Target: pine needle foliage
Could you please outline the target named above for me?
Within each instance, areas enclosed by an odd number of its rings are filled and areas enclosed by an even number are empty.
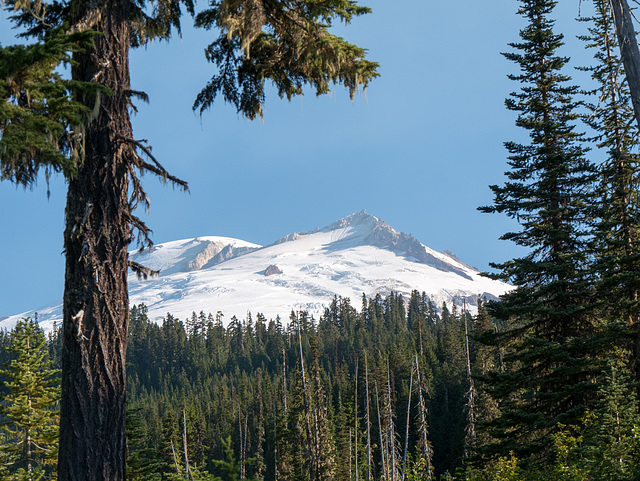
[[[217,27],[221,34],[206,50],[207,60],[217,66],[217,72],[197,97],[193,107],[201,112],[211,107],[217,96],[221,94],[225,101],[235,106],[238,112],[250,119],[263,116],[263,106],[265,98],[265,83],[268,79],[274,84],[280,97],[290,98],[302,94],[305,84],[315,89],[317,95],[328,93],[330,84],[341,84],[347,88],[352,98],[360,87],[365,88],[372,79],[378,76],[377,63],[365,59],[366,50],[349,43],[328,31],[334,22],[350,23],[353,18],[370,12],[370,8],[359,6],[353,0],[315,1],[234,0],[211,0],[209,8],[196,16],[196,25],[208,29]]]
[[[482,448],[488,456],[508,456],[512,450],[519,459],[547,454],[552,439],[550,435],[559,423],[569,424],[580,416],[594,392],[591,380],[599,368],[593,359],[601,348],[595,335],[599,328],[589,311],[590,281],[588,266],[588,206],[592,199],[590,190],[595,170],[586,159],[581,136],[574,127],[578,117],[574,97],[578,92],[577,87],[569,85],[570,78],[562,72],[569,59],[556,53],[563,44],[561,35],[554,33],[551,14],[557,2],[550,0],[521,0],[519,12],[528,23],[520,32],[521,42],[510,44],[514,51],[503,55],[519,67],[520,72],[508,77],[522,86],[505,101],[508,109],[518,113],[516,125],[528,131],[529,143],[506,142],[511,169],[503,186],[491,186],[494,196],[494,205],[480,208],[484,212],[505,214],[519,222],[521,230],[504,234],[501,238],[529,249],[528,255],[492,266],[500,270],[494,277],[509,281],[517,288],[502,297],[502,302],[488,303],[489,312],[506,326],[506,330],[493,337],[493,344],[507,349],[504,360],[510,366],[506,373],[494,372],[489,377],[493,398],[502,400],[501,415],[491,422],[489,434],[499,441]]]
[[[599,167],[599,180],[596,191],[598,201],[594,203],[593,216],[595,220],[593,231],[594,271],[598,281],[596,287],[603,316],[613,320],[613,326],[623,324],[630,332],[623,337],[636,339],[633,343],[627,343],[627,351],[631,351],[637,379],[640,379],[640,338],[637,333],[640,328],[640,303],[638,297],[640,286],[640,226],[640,156],[638,152],[638,131],[622,64],[617,54],[617,41],[610,3],[603,0],[594,0],[595,14],[583,20],[589,22],[588,34],[583,37],[587,47],[594,51],[594,66],[583,69],[590,72],[598,87],[591,93],[592,102],[587,105],[589,112],[585,120],[595,133],[595,142],[598,148],[606,153],[605,159]],[[612,331],[612,342],[620,343],[620,330]]]
[[[51,468],[46,466],[55,466],[57,459],[58,431],[58,418],[57,405],[60,398],[59,371],[51,368],[51,362],[47,360],[48,351],[45,338],[36,321],[29,319],[24,319],[17,324],[11,335],[12,343],[8,349],[15,357],[0,371],[0,375],[6,379],[3,384],[9,391],[1,400],[0,409],[3,419],[0,428],[4,434],[3,441],[0,451],[12,459],[14,472],[22,473],[24,479],[38,479],[46,468],[51,474]]]
[[[84,151],[83,134],[83,125],[90,118],[91,110],[73,98],[75,92],[85,91],[109,93],[105,90],[89,83],[63,79],[59,72],[59,67],[71,64],[73,52],[89,47],[94,36],[93,32],[66,34],[59,28],[48,33],[46,42],[27,45],[0,47],[0,180],[7,180],[26,187],[32,186],[37,180],[38,173],[43,169],[47,177],[54,172],[61,172],[68,177],[73,176]]]

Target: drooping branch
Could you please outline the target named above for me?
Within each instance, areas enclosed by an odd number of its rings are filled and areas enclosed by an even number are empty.
[[[145,144],[147,139],[137,140],[121,136],[117,136],[117,140],[131,144],[144,153],[152,163],[147,162],[138,155],[136,153],[136,166],[143,171],[148,171],[160,177],[165,183],[169,181],[175,185],[180,186],[186,193],[188,190],[188,183],[185,181],[177,177],[170,174],[151,153],[151,149]]]
[[[196,26],[208,29],[218,28],[221,34],[205,51],[207,59],[218,67],[218,71],[197,97],[193,107],[201,113],[211,107],[218,94],[237,108],[238,112],[250,119],[263,116],[262,108],[265,98],[265,80],[271,80],[281,98],[302,95],[304,86],[315,88],[317,95],[329,93],[331,84],[345,86],[352,98],[360,87],[365,89],[370,81],[378,75],[378,63],[366,60],[366,51],[329,32],[333,20],[349,23],[353,17],[369,13],[369,8],[359,6],[353,1],[335,1],[309,8],[306,2],[281,2],[270,0],[210,0],[211,7],[196,16]]]

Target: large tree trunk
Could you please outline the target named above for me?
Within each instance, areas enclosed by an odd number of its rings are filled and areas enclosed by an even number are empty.
[[[128,1],[107,0],[93,29],[102,33],[95,38],[95,47],[92,51],[76,55],[72,75],[75,80],[95,81],[111,89],[112,95],[83,100],[94,112],[95,117],[85,129],[85,155],[76,175],[69,182],[64,239],[66,258],[62,368],[62,396],[60,422],[59,480],[124,480],[126,453],[125,420],[126,385],[125,358],[127,343],[129,308],[127,287],[128,247],[130,236],[128,194],[131,147],[121,139],[131,139],[132,133],[128,110],[129,76],[128,54],[129,48]],[[88,2],[76,2],[73,6],[75,20],[87,17]]]
[[[626,0],[610,0],[613,11],[617,35],[626,76],[631,94],[631,98],[637,123],[640,128],[640,52],[630,10]]]

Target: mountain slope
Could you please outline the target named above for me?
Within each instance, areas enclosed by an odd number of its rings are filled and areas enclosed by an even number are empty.
[[[454,303],[461,306],[464,299],[469,309],[475,311],[478,296],[495,298],[509,290],[508,285],[482,277],[478,271],[462,263],[454,256],[433,251],[411,236],[397,231],[382,221],[362,211],[347,217],[321,229],[289,235],[266,247],[235,239],[220,237],[206,237],[158,244],[149,251],[131,253],[132,260],[161,272],[159,277],[141,281],[130,273],[129,282],[131,304],[145,303],[148,307],[150,318],[160,322],[168,312],[181,319],[202,311],[213,314],[222,310],[227,321],[234,315],[242,320],[250,310],[253,314],[260,312],[271,319],[278,315],[286,321],[291,310],[307,310],[317,318],[335,295],[357,299],[364,293],[368,296],[396,291],[408,296],[413,289],[428,293],[437,305]],[[38,311],[40,321],[46,328],[61,320],[61,307],[57,305]],[[0,322],[0,326],[15,322],[19,315]]]

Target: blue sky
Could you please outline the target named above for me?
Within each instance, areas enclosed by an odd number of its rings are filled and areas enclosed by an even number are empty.
[[[518,4],[515,0],[493,0],[489,4],[472,0],[438,2],[427,0],[364,0],[374,11],[335,32],[369,50],[368,58],[380,62],[381,76],[351,102],[347,93],[337,86],[330,95],[317,98],[313,92],[287,103],[272,92],[267,99],[264,122],[243,120],[230,106],[218,103],[201,117],[190,109],[196,94],[211,76],[213,66],[206,63],[202,51],[214,34],[185,27],[183,38],[153,45],[131,54],[132,88],[148,92],[151,104],[141,104],[133,122],[135,139],[148,139],[155,156],[170,172],[190,182],[190,194],[183,194],[147,175],[143,181],[152,202],[150,214],[143,216],[152,229],[155,243],[204,235],[224,235],[266,245],[289,233],[323,226],[352,213],[364,209],[436,250],[452,250],[462,261],[486,271],[489,262],[506,260],[519,253],[515,247],[497,238],[515,225],[503,217],[478,213],[476,207],[492,202],[489,184],[502,183],[507,166],[503,141],[523,138],[514,125],[515,115],[504,108],[504,98],[518,87],[505,77],[517,69],[500,55],[517,36],[523,21],[515,14]],[[66,184],[57,177],[51,183],[49,200],[44,177],[34,189],[26,191],[6,182],[0,182],[0,266],[0,317],[36,308],[62,297],[64,273],[62,238]],[[582,44],[573,38],[585,28],[574,21],[579,11],[579,0],[561,2],[557,9],[558,28],[565,32],[567,45],[562,53],[584,63],[589,61]],[[0,13],[0,44],[7,45],[13,42],[7,11]]]

